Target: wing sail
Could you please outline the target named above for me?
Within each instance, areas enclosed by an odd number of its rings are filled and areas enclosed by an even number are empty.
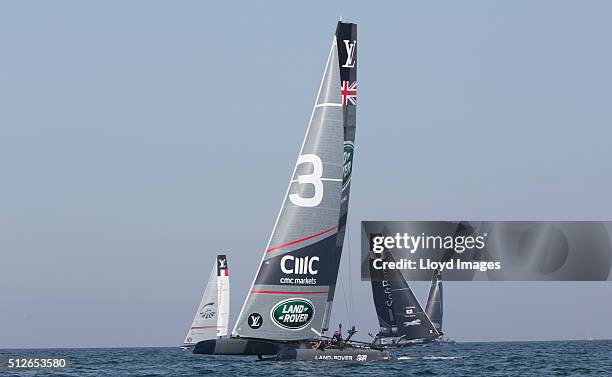
[[[428,341],[436,338],[439,334],[428,316],[423,309],[400,270],[388,269],[383,271],[374,269],[370,259],[370,270],[374,300],[381,330],[378,336],[383,337],[401,337],[401,341]],[[381,258],[385,261],[396,262],[391,252],[385,251],[377,258]]]
[[[275,340],[300,340],[313,338],[313,330],[321,331],[329,317],[333,300],[343,243],[346,220],[354,146],[356,86],[343,89],[343,82],[356,77],[356,24],[339,23],[328,57],[323,77],[304,140],[279,214],[252,285],[232,333],[236,336]],[[348,55],[344,41],[338,40],[345,37],[349,41],[352,67],[344,67]]]
[[[190,346],[204,340],[214,339],[218,336],[222,336],[227,335],[229,315],[229,271],[227,265],[227,260],[225,255],[217,255],[216,259],[216,263],[212,270],[202,298],[191,325],[185,338],[183,346]]]

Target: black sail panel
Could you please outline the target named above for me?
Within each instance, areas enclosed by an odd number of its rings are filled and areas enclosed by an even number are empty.
[[[402,336],[402,340],[408,341],[421,339],[426,341],[433,339],[439,335],[431,321],[423,309],[407,282],[402,275],[401,270],[389,269],[388,273],[392,286],[391,292],[393,299],[393,312],[398,328],[398,334]],[[391,262],[396,261],[391,253],[385,253],[385,259]]]
[[[379,334],[381,336],[397,336],[398,328],[393,308],[393,299],[391,283],[384,270],[377,270],[372,267],[374,258],[372,256],[369,261],[370,271],[370,278],[374,303],[380,327]]]
[[[393,308],[392,282],[390,281],[387,270],[374,268],[374,263],[376,259],[381,259],[382,255],[372,252],[370,252],[368,263],[369,269],[369,274],[372,291],[372,295],[380,328],[377,336],[386,337],[398,337],[398,327]],[[378,233],[369,235],[370,246],[370,250],[372,250],[373,245],[372,240],[376,237],[382,236],[382,234]]]

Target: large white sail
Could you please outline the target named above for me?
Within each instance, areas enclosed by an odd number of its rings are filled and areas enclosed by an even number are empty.
[[[227,260],[225,255],[217,255],[216,259],[216,263],[212,270],[205,290],[189,330],[185,338],[183,346],[191,346],[201,341],[205,340],[214,339],[219,336],[226,336],[228,331],[229,311],[229,271],[227,267]]]

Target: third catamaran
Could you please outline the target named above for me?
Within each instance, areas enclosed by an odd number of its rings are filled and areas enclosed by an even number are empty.
[[[216,262],[211,273],[199,306],[181,348],[188,349],[192,349],[199,341],[210,339],[227,335],[229,318],[229,272],[225,255],[217,255],[215,260]]]
[[[425,312],[432,322],[434,326],[440,335],[441,337],[443,334],[442,329],[443,307],[443,297],[442,278],[440,270],[435,270],[433,274],[427,302]]]

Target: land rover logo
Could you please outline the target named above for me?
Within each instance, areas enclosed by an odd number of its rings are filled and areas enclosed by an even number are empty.
[[[280,302],[274,306],[271,312],[271,317],[274,323],[279,327],[291,330],[298,330],[307,326],[312,320],[314,316],[314,307],[312,303],[306,299],[296,298],[290,298],[292,299],[287,299]]]
[[[342,188],[344,189],[350,182],[351,175],[352,171],[352,167],[354,151],[354,147],[352,142],[348,141],[344,144],[343,152],[344,150],[343,157],[343,184]]]

